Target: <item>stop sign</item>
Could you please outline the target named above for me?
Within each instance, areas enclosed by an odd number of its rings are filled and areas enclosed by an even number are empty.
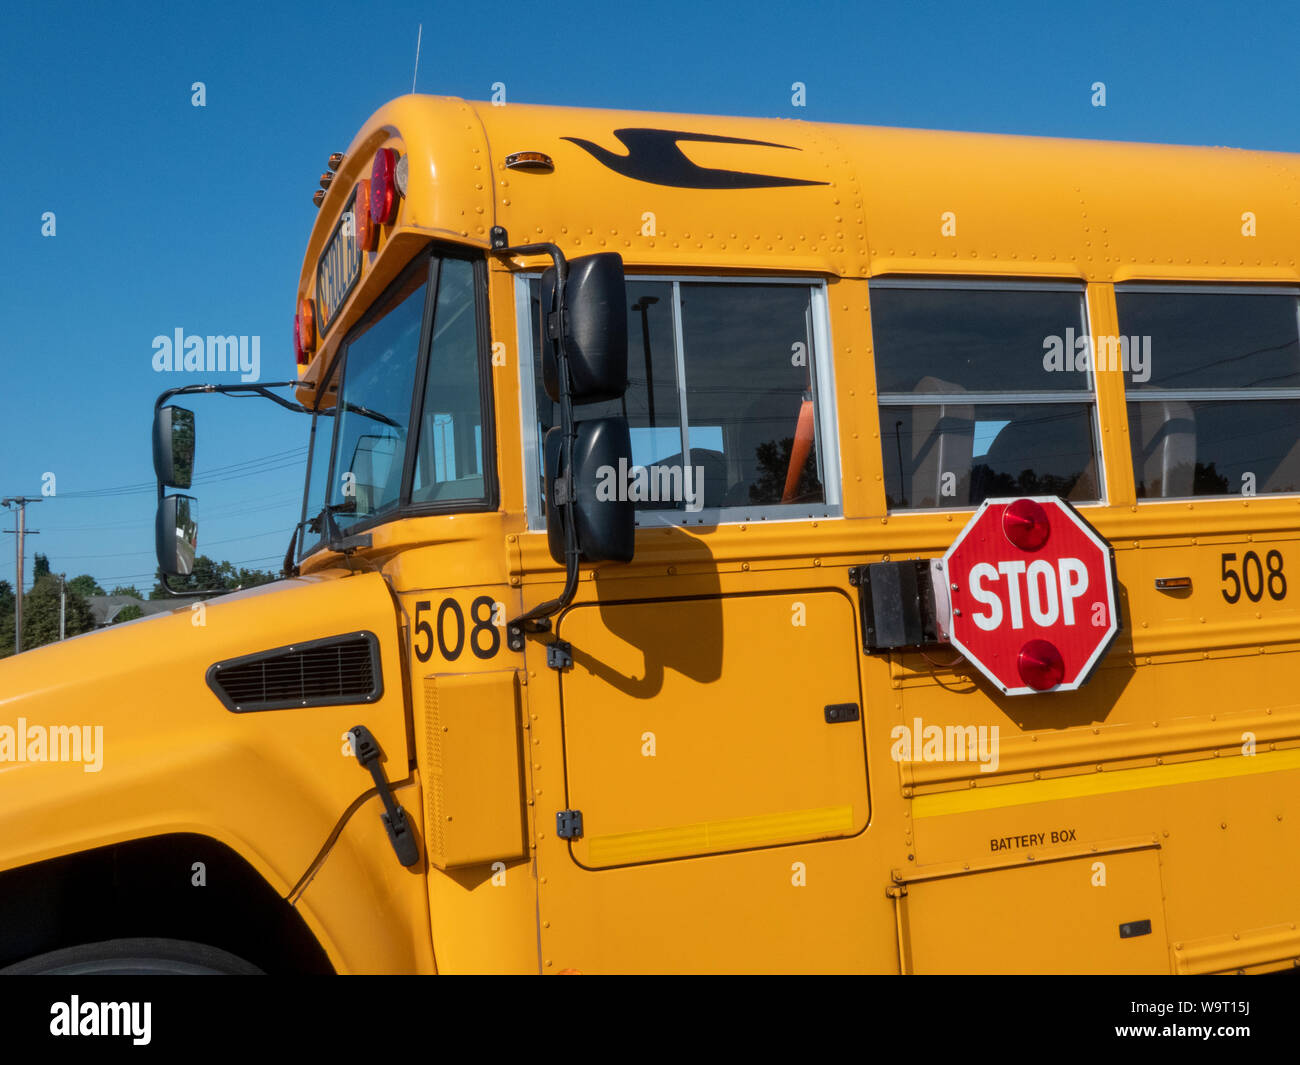
[[[1068,503],[1054,496],[986,500],[946,552],[941,563],[951,600],[950,642],[1006,695],[1078,689],[1109,648],[1119,630],[1118,599],[1112,554],[1108,544]]]

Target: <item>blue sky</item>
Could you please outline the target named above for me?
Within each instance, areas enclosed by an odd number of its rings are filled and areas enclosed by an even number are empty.
[[[505,82],[508,101],[800,118],[824,121],[1218,145],[1300,152],[1300,14],[1279,4],[805,3],[628,3],[590,12],[574,4],[317,3],[135,4],[5,4],[0,19],[0,152],[7,174],[0,212],[5,254],[0,259],[0,495],[39,495],[44,472],[56,474],[58,495],[29,509],[28,582],[33,552],[49,554],[54,570],[149,588],[153,571],[150,418],[156,394],[191,379],[152,371],[152,339],[173,332],[260,336],[262,380],[294,376],[290,331],[296,281],[315,212],[310,197],[329,152],[344,149],[370,112],[411,88],[417,26],[423,24],[418,91],[486,99],[494,82]],[[200,550],[215,557],[269,569],[282,557],[301,497],[307,422],[262,401],[199,397],[191,403],[199,418]],[[0,537],[0,579],[14,579],[13,537]],[[807,107],[790,107],[794,81],[807,84]],[[1106,82],[1107,107],[1090,106],[1094,81]],[[206,83],[206,107],[191,106],[193,82]],[[45,211],[56,213],[56,236],[40,235]]]

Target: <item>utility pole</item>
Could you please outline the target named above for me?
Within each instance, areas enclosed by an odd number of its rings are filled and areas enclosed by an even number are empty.
[[[36,530],[25,530],[25,508],[27,504],[42,502],[41,497],[16,496],[0,500],[0,506],[8,507],[16,507],[16,529],[4,532],[16,534],[16,578],[15,601],[15,654],[21,653],[22,647],[23,595],[24,577],[24,536],[38,534]]]
[[[60,641],[64,640],[66,636],[66,574],[60,574],[60,608],[59,637]]]

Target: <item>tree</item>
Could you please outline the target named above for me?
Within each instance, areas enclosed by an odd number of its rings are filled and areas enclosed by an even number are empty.
[[[144,612],[140,606],[136,604],[128,604],[121,609],[113,619],[113,624],[116,624],[141,618],[145,616]]]
[[[49,575],[51,571],[48,557],[38,552],[34,555],[33,574],[33,585],[43,577]]]
[[[114,587],[109,594],[113,596],[127,596],[142,600],[147,599],[146,595],[133,585],[129,586],[121,586],[119,585]]]
[[[15,598],[13,586],[8,581],[0,581],[0,657],[4,657],[12,654],[14,645],[14,616]]]
[[[168,582],[182,595],[208,589],[217,589],[228,591],[269,583],[279,579],[279,575],[269,571],[250,570],[242,568],[238,570],[228,561],[217,562],[202,554],[195,559],[192,573],[187,578],[171,577]],[[165,599],[171,597],[158,580],[150,594],[150,600]]]
[[[23,649],[28,650],[58,641],[59,637],[61,582],[57,576],[47,573],[37,580],[24,599],[23,624]],[[66,608],[65,627],[67,636],[77,635],[94,629],[94,620],[85,598],[69,587],[66,591]]]
[[[90,574],[82,574],[67,581],[68,588],[74,590],[83,597],[96,596],[102,596],[106,594],[104,590]]]
[[[747,490],[752,504],[780,503],[783,499],[789,468],[793,457],[794,438],[787,437],[779,441],[775,440],[759,443],[755,454],[759,475]],[[818,481],[815,461],[808,454],[800,470],[796,487],[790,502],[819,501],[824,498],[822,484]]]

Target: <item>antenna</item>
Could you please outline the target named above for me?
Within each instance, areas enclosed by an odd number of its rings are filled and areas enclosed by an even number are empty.
[[[422,22],[417,32],[417,47],[415,63],[415,70],[413,76],[412,88],[411,92],[415,94],[416,88],[416,80],[418,76],[418,70],[420,50],[422,35]]]

